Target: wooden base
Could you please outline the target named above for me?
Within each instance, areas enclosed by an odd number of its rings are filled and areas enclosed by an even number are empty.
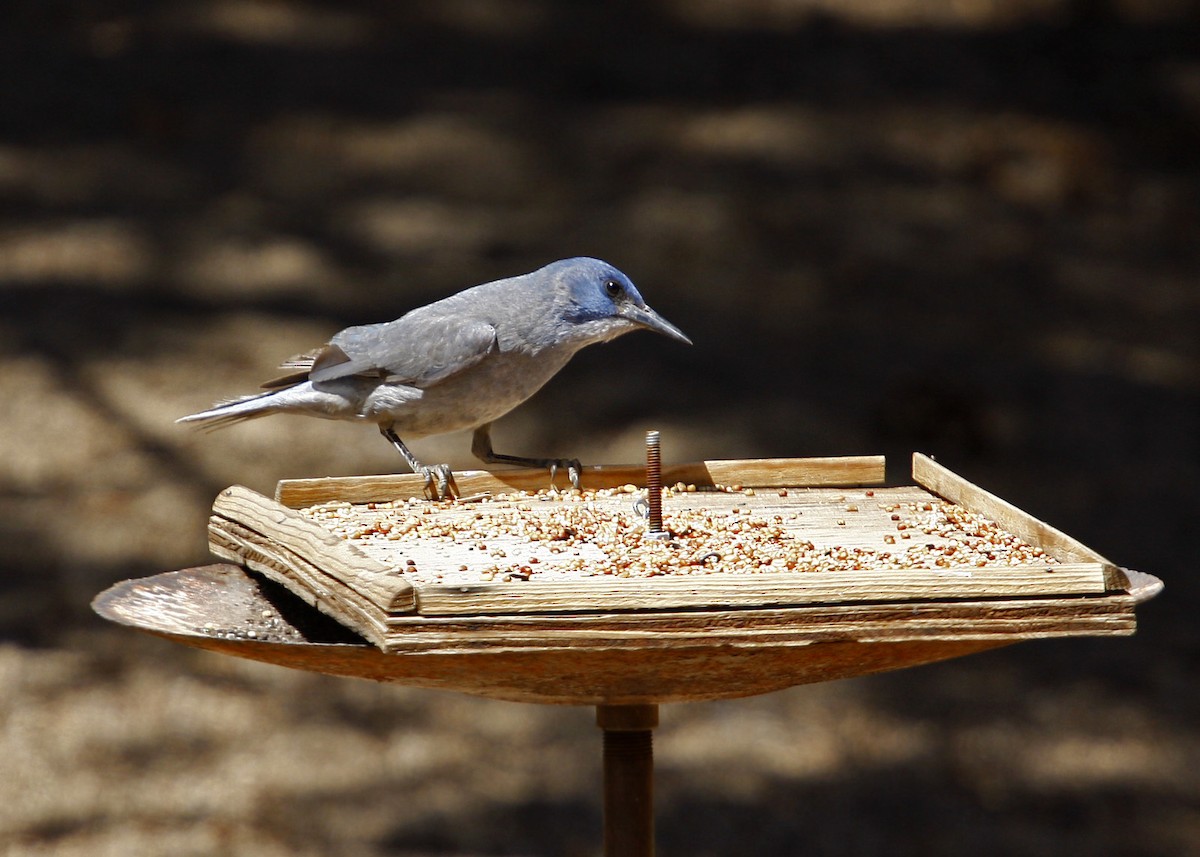
[[[765,693],[796,685],[893,670],[956,657],[1016,642],[1016,638],[810,641],[786,637],[774,643],[756,633],[739,644],[736,629],[720,635],[720,642],[664,647],[648,631],[641,642],[626,637],[618,648],[598,641],[585,644],[509,649],[497,646],[385,653],[348,633],[279,587],[234,565],[220,564],[182,570],[117,584],[99,595],[92,604],[100,615],[115,622],[199,648],[303,670],[475,694],[491,698],[536,703],[606,705],[648,704],[735,698]],[[1132,591],[1114,596],[1131,615],[1134,604],[1155,595],[1162,584],[1150,576],[1131,571]]]

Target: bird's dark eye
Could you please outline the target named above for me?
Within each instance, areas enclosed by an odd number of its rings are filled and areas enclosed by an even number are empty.
[[[609,297],[615,298],[623,292],[623,287],[619,282],[613,279],[607,279],[604,284],[604,288]]]

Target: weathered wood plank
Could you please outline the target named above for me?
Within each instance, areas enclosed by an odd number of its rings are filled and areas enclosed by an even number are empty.
[[[916,482],[934,493],[971,511],[984,515],[1027,542],[1043,549],[1048,555],[1065,562],[1089,562],[1103,564],[1108,588],[1115,591],[1128,589],[1129,582],[1117,566],[1098,553],[1067,534],[1040,520],[1007,501],[977,486],[925,455],[914,452],[912,463],[912,475]]]
[[[721,460],[663,465],[663,482],[668,485],[680,482],[706,487],[737,484],[758,487],[800,487],[878,485],[884,482],[884,456],[847,456],[840,457],[781,459]],[[377,502],[426,496],[424,479],[414,474],[387,475],[280,480],[275,499],[286,507],[299,508],[319,503],[340,500],[355,503]],[[459,496],[506,493],[520,490],[533,491],[549,487],[549,476],[545,469],[521,469],[494,471],[461,471],[454,474]],[[580,478],[584,490],[617,487],[626,484],[644,485],[645,473],[642,465],[601,465],[584,467]],[[570,487],[565,475],[560,473],[555,483],[561,488]]]
[[[664,650],[700,646],[774,647],[779,645],[850,641],[890,642],[923,639],[990,639],[1023,640],[1075,635],[1122,636],[1134,633],[1135,625],[1131,606],[1108,599],[1096,599],[1089,609],[1081,609],[1076,600],[1056,599],[1018,605],[992,602],[923,604],[911,611],[869,606],[847,610],[834,607],[812,607],[773,611],[719,611],[688,614],[640,614],[632,623],[594,621],[580,617],[552,616],[526,617],[523,622],[511,617],[496,617],[494,621],[441,621],[420,616],[390,631],[385,649],[395,651],[444,651],[450,649],[597,646]]]
[[[658,652],[701,647],[737,646],[746,649],[847,642],[866,644],[929,640],[953,641],[988,640],[1011,642],[1079,636],[1129,636],[1135,633],[1135,620],[1127,615],[1095,619],[1065,618],[1059,621],[948,623],[863,624],[852,628],[835,630],[828,628],[796,628],[772,632],[753,629],[733,633],[725,630],[706,634],[664,632],[655,635],[594,632],[562,632],[552,629],[522,637],[476,632],[454,635],[431,633],[390,634],[379,647],[387,653],[446,653],[454,651],[515,650],[538,650],[600,647]]]
[[[219,558],[237,562],[286,587],[296,596],[381,648],[386,648],[388,630],[386,613],[360,596],[346,585],[327,576],[323,571],[265,537],[224,518],[212,516],[209,526],[210,551]]]
[[[730,606],[775,606],[820,603],[943,600],[962,598],[1012,598],[1054,595],[1087,595],[1105,592],[1105,567],[1095,563],[930,569],[873,569],[849,572],[767,573],[748,575],[708,575],[703,577],[620,579],[595,577],[572,581],[518,582],[420,586],[417,591],[417,610],[423,615],[480,615],[505,613],[627,610],[631,611]]]
[[[214,502],[213,511],[215,515],[235,522],[274,541],[330,578],[341,582],[384,612],[391,613],[415,610],[415,598],[412,584],[401,576],[390,573],[390,567],[371,558],[346,541],[296,512],[243,486],[233,486],[221,492]]]
[[[848,627],[851,622],[899,622],[903,620],[956,622],[1081,619],[1129,617],[1137,601],[1131,596],[1112,594],[1098,597],[1077,597],[943,601],[905,603],[827,604],[764,608],[723,608],[650,612],[603,612],[551,614],[504,614],[473,616],[430,616],[419,614],[393,617],[389,623],[394,632],[438,629],[454,633],[476,631],[512,634],[519,637],[530,631],[549,628],[565,630],[634,632],[650,635],[673,630],[702,633],[718,630],[759,629],[786,629],[799,626],[824,627]]]

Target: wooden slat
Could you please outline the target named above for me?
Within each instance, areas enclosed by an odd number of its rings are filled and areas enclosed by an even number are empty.
[[[1125,636],[1136,630],[1131,604],[1117,596],[1082,600],[1073,598],[1001,602],[991,601],[925,603],[909,605],[832,605],[766,610],[723,610],[669,613],[509,616],[458,618],[413,616],[391,627],[386,648],[397,651],[445,651],[450,649],[578,647],[661,649],[730,645],[746,647],[850,641],[888,642],[923,639],[991,639],[1020,640],[1074,635]]]
[[[406,612],[416,609],[413,585],[401,576],[390,573],[389,567],[365,555],[354,546],[307,518],[243,486],[233,486],[221,492],[212,506],[214,515],[230,520],[275,542],[322,572],[332,580],[341,581],[364,599],[386,613]]]
[[[971,511],[984,515],[1030,544],[1041,548],[1049,555],[1064,562],[1100,563],[1104,568],[1108,589],[1126,591],[1130,584],[1118,567],[1095,551],[1068,535],[993,494],[973,484],[922,453],[913,453],[912,474],[916,482],[934,493]]]
[[[462,617],[413,614],[394,618],[390,624],[394,632],[440,631],[455,634],[475,631],[521,636],[544,629],[586,632],[634,632],[651,636],[668,631],[703,633],[737,629],[782,630],[803,625],[815,628],[848,628],[855,621],[888,622],[912,619],[919,622],[1040,621],[1044,619],[1130,617],[1137,600],[1132,596],[1113,594],[1104,596],[1083,598],[1074,597],[893,603],[804,605],[791,607],[663,611],[650,613],[632,612],[606,612],[551,614],[508,614]]]
[[[879,485],[884,481],[884,456],[847,456],[838,457],[782,459],[722,460],[663,465],[663,483],[670,485],[679,482],[705,487],[739,484],[748,487],[803,487]],[[424,479],[414,474],[280,480],[275,499],[286,507],[297,508],[333,501],[357,503],[376,502],[426,496]],[[461,471],[454,474],[459,497],[485,493],[498,494],[521,490],[534,491],[549,487],[549,477],[546,469],[522,469],[495,471]],[[644,485],[645,473],[642,465],[601,465],[582,468],[581,483],[584,489],[612,488],[630,483]],[[555,483],[561,488],[570,487],[565,473],[560,472]]]
[[[703,633],[664,631],[650,635],[643,633],[573,632],[550,628],[520,636],[471,630],[463,633],[419,632],[390,633],[379,647],[388,652],[445,652],[468,649],[478,650],[558,649],[576,647],[601,647],[618,649],[657,650],[735,645],[746,648],[838,642],[876,643],[918,640],[995,640],[1014,641],[1073,636],[1129,636],[1135,633],[1135,619],[1129,613],[1095,617],[1062,616],[1031,620],[918,621],[854,622],[840,628],[825,626],[806,627],[802,624],[777,631],[753,629],[730,630],[724,629]]]
[[[419,586],[416,607],[422,616],[622,610],[627,611],[734,606],[755,607],[823,603],[906,601],[1047,596],[1052,595],[1093,595],[1106,591],[1105,569],[1100,563],[1084,563],[928,570],[922,569],[811,572],[806,574],[767,573],[741,576],[717,575],[691,579],[669,578],[616,579],[596,577],[575,581],[518,582]]]
[[[219,558],[235,562],[260,573],[287,588],[298,597],[381,648],[386,648],[388,644],[386,617],[383,612],[343,584],[328,577],[323,571],[265,537],[224,518],[212,516],[209,527],[210,551]]]

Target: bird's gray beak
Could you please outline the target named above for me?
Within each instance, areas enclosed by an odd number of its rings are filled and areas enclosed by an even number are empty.
[[[626,318],[642,327],[662,334],[691,346],[692,341],[677,327],[669,322],[648,306],[639,306],[629,305],[620,313]]]

